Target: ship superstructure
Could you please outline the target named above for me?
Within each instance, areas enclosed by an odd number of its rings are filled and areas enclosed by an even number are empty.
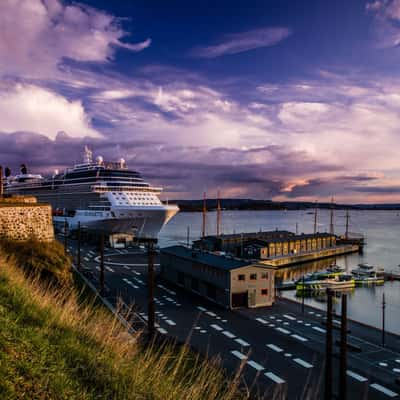
[[[54,221],[57,226],[67,222],[69,230],[76,230],[79,222],[83,228],[98,230],[108,234],[117,233],[133,234],[136,238],[155,238],[161,229],[179,210],[176,205],[166,205],[161,202],[158,196],[163,189],[150,186],[141,176],[139,172],[129,169],[124,159],[112,163],[106,162],[99,155],[94,162],[91,151],[85,146],[83,163],[67,169],[62,173],[55,172],[51,177],[45,178],[40,175],[29,174],[25,166],[21,170],[22,174],[7,178],[5,192],[11,194],[33,195],[41,202],[48,202],[53,206]]]

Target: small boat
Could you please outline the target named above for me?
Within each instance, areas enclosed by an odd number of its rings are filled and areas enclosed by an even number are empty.
[[[351,271],[357,286],[370,285],[384,285],[384,272],[383,268],[376,268],[368,264],[359,264],[358,268]]]
[[[334,264],[332,265],[326,269],[327,272],[332,273],[341,273],[345,271],[345,268],[336,264]]]
[[[369,264],[365,263],[360,263],[362,264],[358,264],[358,268],[352,270],[351,273],[356,276],[361,277],[371,277],[371,274],[375,274],[377,277],[382,278],[384,277],[384,268],[380,267],[375,267]]]
[[[354,288],[355,286],[355,281],[353,276],[349,274],[342,274],[333,277],[314,280],[303,281],[299,281],[296,285],[296,291],[301,292],[319,292],[327,289],[328,288],[335,290],[340,290]]]

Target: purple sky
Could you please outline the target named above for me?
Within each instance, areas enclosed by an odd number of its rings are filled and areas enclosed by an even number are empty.
[[[80,3],[56,0],[1,0],[0,5],[0,164],[16,168],[22,161],[38,172],[51,172],[54,168],[62,169],[79,161],[85,144],[106,158],[125,158],[131,168],[140,170],[150,182],[165,187],[165,198],[200,198],[205,189],[212,198],[219,188],[223,197],[249,197],[263,199],[329,200],[333,195],[338,202],[400,202],[399,134],[400,126],[400,0],[365,1],[353,0],[295,2],[286,0],[204,1],[194,3],[181,0],[112,1],[88,1]]]

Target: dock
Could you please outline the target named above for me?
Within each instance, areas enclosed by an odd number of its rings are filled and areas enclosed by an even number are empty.
[[[355,245],[340,245],[334,247],[295,254],[280,256],[271,257],[267,259],[261,260],[260,259],[260,263],[264,264],[278,268],[317,260],[325,258],[334,257],[346,254],[352,253],[359,252],[359,246]]]

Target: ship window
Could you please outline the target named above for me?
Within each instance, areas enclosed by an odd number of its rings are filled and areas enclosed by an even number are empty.
[[[245,279],[245,275],[243,274],[239,274],[238,277],[239,282],[240,281],[244,281]]]
[[[257,280],[257,274],[255,273],[251,274],[250,275],[250,280]]]
[[[261,289],[261,295],[266,295],[264,296],[268,295],[268,289]]]

